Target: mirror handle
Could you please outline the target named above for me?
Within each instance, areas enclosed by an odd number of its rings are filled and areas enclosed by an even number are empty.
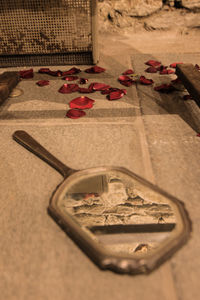
[[[65,178],[66,178],[76,171],[66,166],[49,152],[32,137],[26,132],[22,130],[18,130],[13,133],[13,139],[24,147],[31,152],[47,163],[55,169]]]

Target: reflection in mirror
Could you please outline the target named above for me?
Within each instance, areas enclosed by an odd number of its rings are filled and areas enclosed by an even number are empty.
[[[106,172],[100,172],[94,175],[88,175],[76,180],[66,187],[58,202],[59,207],[66,213],[71,215],[96,241],[112,253],[123,254],[131,254],[135,256],[148,254],[159,247],[167,239],[169,239],[176,226],[177,218],[177,209],[173,202],[163,195],[153,190],[129,175],[118,170],[112,169]]]

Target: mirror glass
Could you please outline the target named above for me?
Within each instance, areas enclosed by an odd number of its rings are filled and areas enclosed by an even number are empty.
[[[71,215],[89,235],[105,248],[113,253],[118,254],[144,255],[148,254],[156,249],[170,237],[176,229],[178,209],[172,200],[140,181],[133,177],[127,172],[123,172],[116,169],[111,169],[106,171],[102,171],[76,178],[69,183],[63,191],[58,200],[57,204],[62,213]]]

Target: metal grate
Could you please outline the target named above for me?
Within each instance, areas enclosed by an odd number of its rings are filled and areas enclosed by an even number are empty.
[[[90,0],[4,0],[0,0],[0,62],[1,66],[31,65],[44,65],[61,64],[65,63],[70,64],[91,64],[93,60],[94,37],[96,33],[91,31],[95,28],[92,23],[94,20],[94,5],[96,5],[96,1]]]

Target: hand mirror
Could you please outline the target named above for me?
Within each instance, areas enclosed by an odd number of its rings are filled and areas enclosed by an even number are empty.
[[[153,185],[137,175],[124,168],[118,167],[99,167],[82,170],[77,171],[69,168],[62,163],[45,149],[25,131],[16,131],[13,135],[14,140],[49,164],[63,175],[64,179],[54,192],[51,198],[48,210],[50,214],[67,233],[100,268],[112,270],[116,272],[134,274],[150,272],[161,264],[180,248],[187,241],[192,227],[183,203],[179,200]]]

